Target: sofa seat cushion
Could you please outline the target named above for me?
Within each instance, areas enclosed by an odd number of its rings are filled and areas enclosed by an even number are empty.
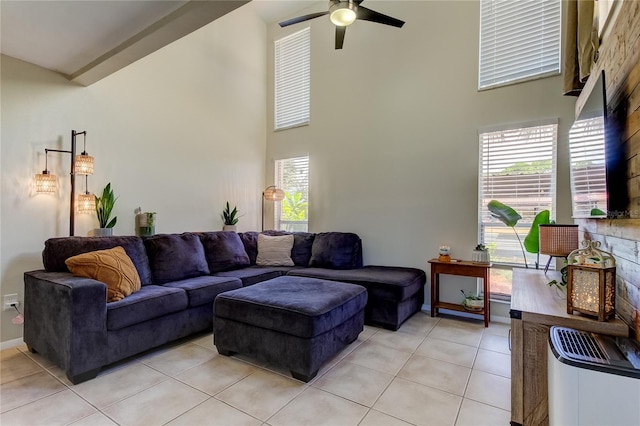
[[[317,233],[312,244],[311,257],[309,263],[309,267],[336,269],[344,270],[358,268],[362,267],[362,245],[360,237],[354,233],[334,232]]]
[[[130,257],[138,273],[142,286],[152,283],[152,277],[148,257],[141,237],[134,236],[113,236],[109,237],[67,237],[51,238],[45,241],[45,247],[42,254],[43,262],[45,269],[49,272],[69,272],[65,262],[68,258],[77,255],[98,250],[110,249],[119,246],[123,247],[128,256]]]
[[[182,234],[161,234],[144,238],[144,244],[147,250],[154,284],[160,284],[210,274],[206,259],[203,246],[198,235],[190,233],[184,233]]]
[[[208,276],[202,276],[164,284],[164,287],[177,288],[186,291],[188,298],[188,307],[194,307],[213,302],[216,296],[220,293],[242,287],[242,282],[239,278]]]
[[[250,259],[246,252],[242,241],[236,232],[224,231],[218,231],[216,232],[208,232],[200,233],[199,237],[203,245],[207,262],[209,267],[210,273],[214,273],[224,271],[245,267],[250,265]]]
[[[214,305],[215,316],[266,329],[305,338],[314,337],[333,329],[364,309],[367,299],[366,289],[362,286],[304,277],[282,276],[262,283],[221,294],[216,298]]]
[[[417,292],[422,290],[426,282],[426,275],[424,271],[416,268],[381,266],[377,266],[369,265],[362,268],[347,270],[335,270],[320,268],[312,268],[298,269],[290,271],[286,274],[293,276],[315,277],[328,280],[339,281],[362,285],[367,288],[371,297],[387,299],[395,301],[402,301],[412,296]]]
[[[213,275],[220,277],[232,277],[240,279],[244,287],[256,284],[260,282],[272,279],[286,274],[290,271],[296,269],[296,267],[286,267],[282,266],[272,267],[251,266],[251,267],[230,271],[220,272]]]
[[[107,303],[107,330],[118,330],[136,324],[172,313],[186,309],[188,305],[188,300],[187,293],[183,289],[152,285],[148,285],[142,287],[139,291],[117,302]]]

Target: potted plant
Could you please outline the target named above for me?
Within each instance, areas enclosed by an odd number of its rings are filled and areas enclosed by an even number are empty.
[[[94,230],[94,236],[108,236],[112,235],[112,229],[115,225],[117,221],[117,217],[110,218],[116,199],[109,183],[108,183],[103,190],[101,197],[95,196],[96,213],[99,224],[99,228]]]
[[[484,309],[484,299],[482,295],[477,295],[473,294],[467,295],[462,289],[461,292],[463,294],[464,298],[462,302],[462,306],[466,309],[472,311],[478,311]]]
[[[136,225],[137,235],[142,236],[153,236],[155,233],[155,220],[156,212],[142,212],[137,214],[136,215]]]
[[[238,223],[238,213],[237,206],[234,206],[233,210],[230,209],[229,203],[227,200],[226,206],[221,215],[223,222],[223,231],[233,231],[235,232],[237,228],[236,224]]]
[[[529,231],[523,243],[515,228],[516,224],[523,217],[511,207],[496,200],[491,200],[488,204],[488,208],[492,216],[496,218],[508,226],[512,228],[519,242],[524,259],[525,267],[529,268],[527,261],[525,251],[532,253],[539,254],[539,224],[551,224],[549,210],[542,210],[536,215]],[[540,263],[536,261],[536,270]]]

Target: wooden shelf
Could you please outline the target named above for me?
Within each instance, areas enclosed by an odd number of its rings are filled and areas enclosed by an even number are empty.
[[[432,259],[428,261],[431,266],[431,317],[437,315],[439,309],[445,309],[479,315],[483,317],[485,327],[488,327],[490,315],[490,304],[489,300],[490,294],[490,275],[489,270],[492,264],[460,260],[452,260],[449,262],[443,262],[436,259]],[[440,274],[462,276],[479,278],[483,279],[484,304],[484,308],[479,311],[466,310],[462,305],[439,301]]]
[[[541,270],[514,268],[513,275],[511,306],[511,331],[510,336],[511,350],[511,425],[549,425],[547,363],[549,332],[551,326],[561,326],[591,332],[626,337],[629,332],[629,327],[617,317],[604,323],[587,316],[567,314],[566,295],[558,292],[547,284],[553,279],[560,280],[560,273],[551,270],[546,274]]]

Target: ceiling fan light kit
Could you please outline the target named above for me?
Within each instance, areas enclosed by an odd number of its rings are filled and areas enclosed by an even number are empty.
[[[337,26],[347,26],[351,25],[355,21],[357,17],[356,10],[357,6],[351,2],[343,1],[338,3],[333,3],[330,7],[330,19],[333,24]]]
[[[361,6],[361,3],[365,0],[350,0],[346,1],[334,0],[330,0],[329,5],[329,10],[324,12],[318,12],[302,16],[285,21],[279,23],[280,27],[284,27],[299,23],[329,14],[330,21],[336,26],[335,49],[342,49],[347,26],[351,25],[356,20],[364,20],[400,28],[404,25],[405,22]]]

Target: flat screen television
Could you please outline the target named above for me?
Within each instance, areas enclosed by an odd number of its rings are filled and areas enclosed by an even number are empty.
[[[569,135],[571,185],[572,201],[572,218],[612,218],[625,217],[628,201],[624,155],[618,142],[612,121],[607,115],[605,74],[602,70],[587,97],[585,104],[571,128]]]

